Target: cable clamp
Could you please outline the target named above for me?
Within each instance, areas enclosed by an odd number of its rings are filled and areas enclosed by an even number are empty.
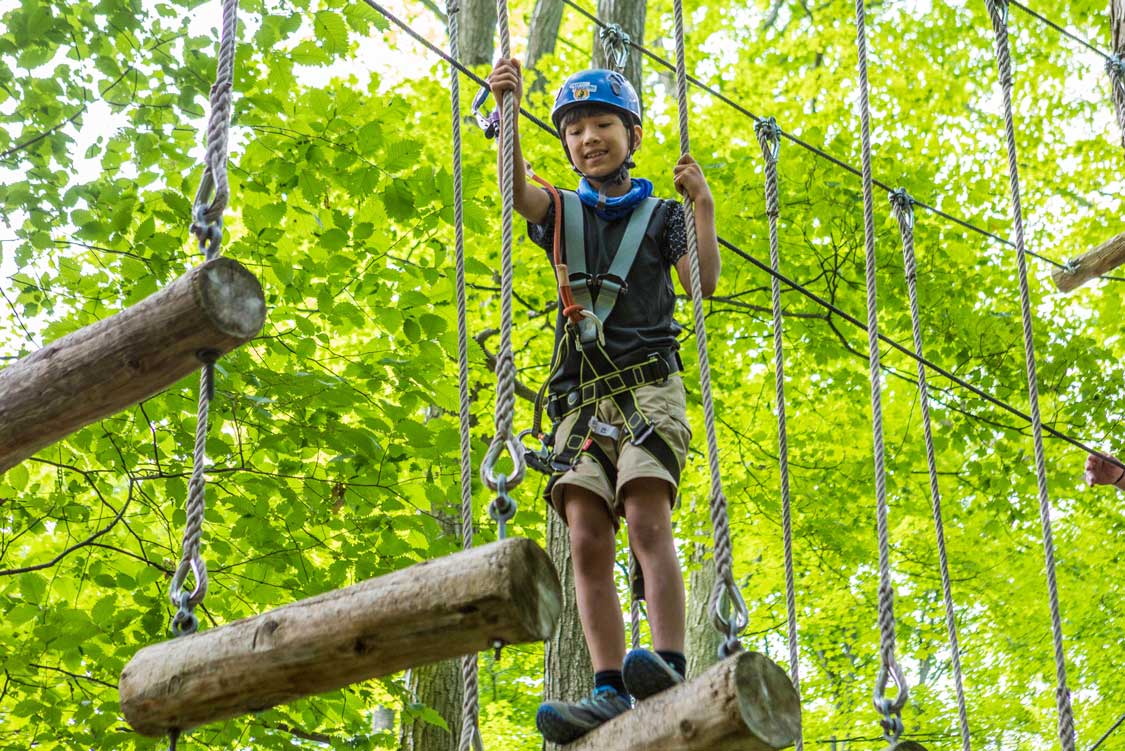
[[[628,46],[632,41],[630,36],[619,24],[611,23],[602,27],[599,36],[605,55],[615,71],[619,73],[624,70],[628,60]]]

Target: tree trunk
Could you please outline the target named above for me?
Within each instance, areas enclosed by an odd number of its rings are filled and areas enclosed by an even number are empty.
[[[495,0],[462,0],[459,22],[461,63],[471,66],[489,64],[493,63],[493,39],[497,23],[496,7]]]
[[[573,569],[567,528],[555,512],[548,511],[547,531],[548,553],[559,575],[562,588],[562,606],[554,636],[545,644],[545,667],[544,700],[577,701],[589,693],[593,685],[592,666],[578,614],[575,594]],[[559,748],[551,744],[547,744],[549,750]]]
[[[462,723],[463,680],[461,659],[451,659],[409,670],[407,677],[407,685],[414,702],[433,709],[446,722],[447,730],[418,718],[410,719],[404,713],[399,739],[399,751],[448,751],[459,748]],[[458,526],[457,507],[452,504],[445,508],[434,508],[435,519],[439,522],[444,537],[457,540]]]
[[[455,659],[413,669],[409,672],[408,687],[415,702],[435,710],[447,724],[448,729],[417,719],[404,718],[400,732],[400,751],[448,751],[459,748],[462,720],[462,702],[463,692],[461,660]]]
[[[541,58],[554,52],[563,11],[563,5],[562,0],[536,0],[532,12],[529,33],[529,39],[526,65],[526,69],[532,69]],[[533,85],[542,79],[537,78]]]
[[[619,25],[635,44],[644,45],[644,34],[646,11],[646,0],[597,0],[597,16],[607,24],[614,23]],[[640,96],[644,90],[641,84],[642,68],[641,53],[630,47],[624,73]],[[607,59],[600,40],[600,28],[595,27],[593,39],[593,67],[604,68],[612,68],[612,64]]]
[[[1114,52],[1118,57],[1120,64],[1125,56],[1125,0],[1110,0],[1110,11],[1112,40]],[[1122,143],[1125,147],[1125,73],[1120,77],[1116,78],[1113,90],[1113,96],[1119,123],[1122,130]]]
[[[713,558],[709,557],[707,545],[696,545],[691,557],[692,569],[689,576],[686,633],[686,650],[688,676],[696,676],[700,675],[719,660],[718,651],[723,639],[712,624],[709,611],[710,599],[716,580],[715,564]]]

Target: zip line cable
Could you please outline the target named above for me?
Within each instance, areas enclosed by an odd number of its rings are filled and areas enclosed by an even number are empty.
[[[1030,9],[1016,0],[1008,0],[1009,5],[1018,9],[1029,16],[1052,28],[1064,36],[1076,42],[1087,49],[1097,54],[1107,61],[1112,59],[1111,55],[1103,51],[1091,43],[1046,17]]]
[[[964,228],[1014,249],[1015,245],[1012,241],[921,201],[915,200],[915,206],[935,214]],[[862,179],[863,173],[860,169],[782,129],[781,136],[821,158]],[[764,118],[760,117],[707,84],[689,74],[687,78],[689,82],[756,122],[763,122]],[[629,40],[628,44],[659,65],[671,71],[675,71],[675,65],[633,40]],[[605,28],[607,24],[572,0],[561,0],[600,27]],[[1027,250],[1027,254],[1059,269],[1069,269],[1067,264]],[[890,193],[897,189],[874,177],[872,184]],[[1111,276],[1107,275],[1100,278],[1116,281],[1125,281],[1125,277]]]
[[[722,237],[717,237],[719,244],[820,306],[863,331],[867,331],[866,324],[800,283],[779,272]],[[879,340],[908,357],[920,363],[981,399],[1029,423],[1032,419],[1028,414],[964,380],[950,371],[895,340],[879,333]],[[362,0],[429,50],[479,85],[486,86],[486,81],[430,42],[375,0]],[[1095,449],[1045,423],[1042,429],[1052,436],[1074,447],[1099,457],[1120,469],[1125,470],[1124,462]],[[553,137],[557,137],[556,129],[521,108],[521,112],[531,121]]]

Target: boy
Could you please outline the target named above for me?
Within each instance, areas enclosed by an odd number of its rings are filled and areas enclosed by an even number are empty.
[[[547,493],[550,504],[568,525],[579,613],[595,672],[593,695],[577,703],[546,702],[537,711],[537,726],[547,741],[567,744],[631,707],[631,698],[642,700],[684,680],[684,585],[672,532],[671,513],[690,438],[676,337],[682,329],[672,318],[675,301],[670,272],[674,265],[683,288],[691,291],[683,209],[675,202],[651,199],[652,183],[628,174],[642,139],[640,100],[621,73],[590,69],[571,76],[559,92],[551,116],[573,168],[582,176],[577,193],[563,191],[561,220],[548,192],[528,184],[516,126],[513,186],[515,209],[528,221],[530,238],[551,254],[556,221],[561,221],[573,293],[587,310],[579,321],[560,314],[556,330],[556,366],[550,379],[547,411],[553,422],[552,476]],[[636,650],[625,655],[624,622],[614,580],[615,538],[620,516],[626,519],[630,546],[644,575],[654,651]],[[703,295],[712,295],[720,270],[712,197],[700,167],[686,154],[673,168],[674,185],[694,202]],[[523,91],[519,61],[501,59],[488,78],[497,103],[505,92],[515,97],[517,111]]]

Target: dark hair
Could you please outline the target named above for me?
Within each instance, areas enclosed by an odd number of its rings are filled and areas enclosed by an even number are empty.
[[[632,118],[616,108],[598,103],[590,103],[576,106],[564,111],[560,118],[560,131],[564,131],[573,123],[583,118],[609,114],[616,116],[620,119],[627,130],[631,132]]]

